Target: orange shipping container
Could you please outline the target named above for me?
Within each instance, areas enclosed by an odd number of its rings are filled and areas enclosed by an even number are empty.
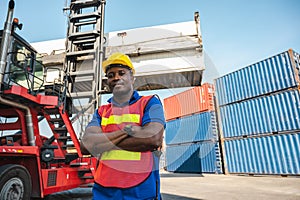
[[[197,86],[193,88],[177,94],[164,99],[164,103],[165,117],[167,121],[170,120],[200,112],[209,111],[214,110],[214,99],[213,101],[214,93],[214,88],[213,84],[206,83],[201,86]]]

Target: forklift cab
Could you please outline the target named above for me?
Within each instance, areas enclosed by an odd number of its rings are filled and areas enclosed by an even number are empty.
[[[41,55],[39,55],[33,47],[20,36],[14,32],[13,32],[11,36],[11,43],[8,51],[7,60],[4,76],[3,82],[4,86],[4,89],[8,89],[12,85],[19,85],[27,88],[29,93],[34,94],[38,93],[38,92],[43,86],[43,66],[41,62]],[[3,30],[0,30],[0,41],[2,40],[2,36]]]

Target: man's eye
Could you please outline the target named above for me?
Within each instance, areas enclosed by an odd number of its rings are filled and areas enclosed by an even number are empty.
[[[116,75],[117,73],[118,75],[119,76],[123,76],[127,73],[125,71],[121,70],[115,73],[113,72],[107,74],[107,78],[110,79],[114,78]]]
[[[106,76],[109,78],[109,79],[114,77],[115,76],[111,73]]]
[[[126,73],[124,71],[120,71],[118,72],[119,76],[122,76]]]

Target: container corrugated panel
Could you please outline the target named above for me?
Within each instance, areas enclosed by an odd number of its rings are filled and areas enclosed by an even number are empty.
[[[289,50],[284,52],[261,61],[226,75],[219,78],[215,79],[216,95],[217,101],[220,106],[254,97],[282,90],[289,88],[298,87],[300,84],[300,65],[299,60],[300,55],[292,50]]]
[[[218,142],[200,142],[202,143],[186,144],[172,145],[166,147],[166,163],[167,163],[166,167],[167,171],[175,172],[196,173],[222,173],[220,151]]]
[[[222,162],[220,153],[219,142],[201,142],[203,143],[199,143],[199,155],[201,166],[201,172],[204,173],[219,173],[217,174],[223,173],[222,170]]]
[[[226,168],[229,173],[265,174],[295,175],[300,175],[300,133],[293,133],[289,134],[279,134],[261,137],[257,137],[234,140],[228,140],[224,142],[225,152]]]
[[[167,121],[170,120],[175,119],[179,117],[190,115],[194,113],[198,113],[201,112],[214,110],[214,102],[213,98],[214,94],[214,87],[212,84],[206,83],[201,86],[197,86],[193,88],[169,97],[164,99],[164,105],[165,117]]]
[[[297,90],[289,90],[272,94],[272,95],[260,97],[252,99],[238,103],[231,104],[224,106],[220,107],[220,115],[222,134],[224,138],[244,136],[245,135],[254,135],[267,133],[286,132],[291,131],[300,130],[300,91],[296,89]]]
[[[180,145],[166,146],[166,167],[167,171],[174,172],[195,173],[201,173],[201,169],[199,155],[199,146],[196,144],[184,144]]]
[[[191,142],[195,142],[207,140],[217,140],[218,138],[216,122],[215,115],[215,111],[209,111],[188,116],[169,121],[166,123],[165,136],[165,141],[167,145],[185,143]]]

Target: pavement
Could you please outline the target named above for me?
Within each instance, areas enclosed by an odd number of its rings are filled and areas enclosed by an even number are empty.
[[[232,175],[210,174],[183,174],[179,173],[161,172],[161,192],[164,200],[300,200],[300,176],[285,177],[279,176],[264,176]]]
[[[194,174],[174,173],[163,171],[161,171],[161,191],[163,200],[300,200],[300,176],[290,176],[286,177],[278,176],[260,176],[238,175],[208,174]],[[48,200],[53,199],[57,200],[61,199],[66,200],[66,199],[75,200],[88,200],[92,199],[91,188],[79,188],[73,190],[51,195],[46,198]]]

